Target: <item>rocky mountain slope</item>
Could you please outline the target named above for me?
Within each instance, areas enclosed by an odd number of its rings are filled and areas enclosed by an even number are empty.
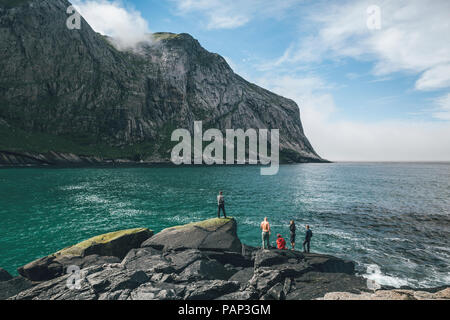
[[[185,128],[193,132],[193,121],[203,121],[204,128],[233,129],[280,129],[280,158],[286,162],[322,162],[304,134],[298,107],[295,102],[277,95],[246,81],[235,73],[221,56],[207,51],[189,34],[156,33],[151,36],[151,43],[142,43],[138,51],[118,51],[106,37],[97,33],[82,19],[81,29],[70,30],[66,27],[68,0],[0,0],[0,164],[101,163],[110,160],[164,162],[169,160],[172,146],[170,135],[175,128]]]

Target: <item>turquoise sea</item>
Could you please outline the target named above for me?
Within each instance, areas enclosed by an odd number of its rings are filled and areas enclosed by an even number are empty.
[[[18,168],[0,169],[0,266],[17,275],[16,268],[26,263],[92,236],[120,229],[136,227],[148,227],[157,232],[167,227],[197,221],[216,216],[216,195],[219,190],[224,190],[227,214],[237,219],[239,236],[245,244],[260,246],[259,224],[266,215],[272,225],[273,232],[289,237],[288,222],[294,218],[298,228],[298,248],[303,234],[303,225],[310,224],[313,232],[312,251],[331,254],[351,259],[358,263],[358,270],[367,277],[385,285],[423,287],[450,285],[450,163],[334,163],[329,164],[311,164],[283,165],[277,176],[260,176],[260,168],[255,166],[92,168]]]

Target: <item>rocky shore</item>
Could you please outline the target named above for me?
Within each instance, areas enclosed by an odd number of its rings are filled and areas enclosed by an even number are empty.
[[[355,266],[353,262],[322,254],[307,254],[289,250],[263,250],[242,244],[237,235],[237,223],[233,218],[223,219],[218,218],[166,229],[154,235],[151,230],[142,228],[119,231],[95,237],[32,262],[18,269],[20,276],[14,278],[0,268],[0,299],[78,300],[193,300],[198,299],[239,300],[362,299],[450,299],[450,288],[444,288],[437,292],[427,292],[408,290],[370,290],[367,286],[367,280],[355,274]]]

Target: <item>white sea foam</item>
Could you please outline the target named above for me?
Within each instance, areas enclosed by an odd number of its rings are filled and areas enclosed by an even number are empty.
[[[124,208],[124,209],[111,210],[110,213],[111,215],[118,216],[134,216],[139,215],[148,214],[148,211],[139,210],[133,209],[128,209]]]
[[[380,267],[375,264],[367,265],[366,275],[365,273],[363,277],[369,280],[368,285],[370,289],[375,289],[380,288],[378,287],[382,285],[391,286],[397,288],[408,285],[408,281],[397,277],[393,277],[382,273]]]

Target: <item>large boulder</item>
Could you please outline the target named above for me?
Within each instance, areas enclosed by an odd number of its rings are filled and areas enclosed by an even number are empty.
[[[216,218],[180,226],[173,227],[165,229],[143,243],[141,247],[151,247],[165,252],[175,250],[196,249],[200,250],[225,251],[240,253],[242,252],[242,245],[237,235],[237,224],[234,218]]]
[[[101,235],[94,237],[64,249],[54,254],[57,256],[71,255],[72,256],[84,256],[96,254],[100,256],[114,256],[123,259],[125,256],[131,249],[139,247],[142,243],[153,235],[153,231],[146,228],[136,228],[132,229],[122,230]]]
[[[106,263],[115,263],[120,261],[131,249],[140,247],[141,243],[151,237],[153,233],[151,230],[144,228],[131,229],[118,231],[97,236],[61,250],[48,256],[38,259],[23,266],[17,269],[20,275],[33,281],[45,281],[53,279],[62,275],[65,273],[67,266],[75,265],[81,268],[94,265],[100,265]]]

